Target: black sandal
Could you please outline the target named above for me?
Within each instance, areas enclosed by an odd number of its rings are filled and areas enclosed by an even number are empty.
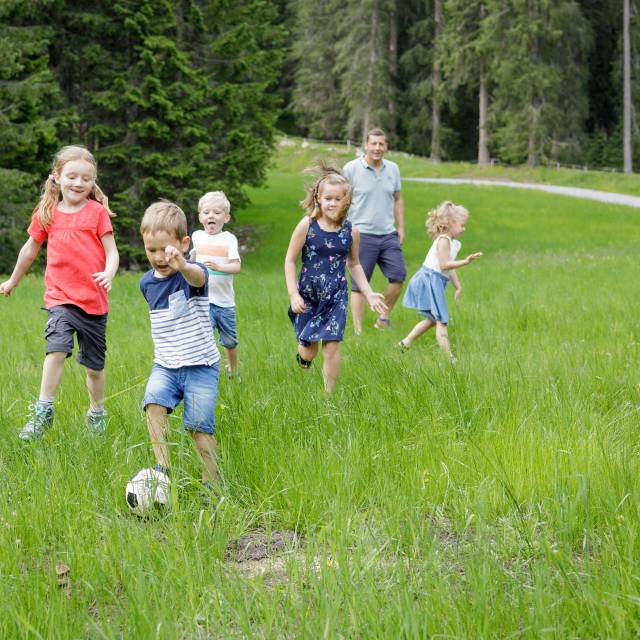
[[[300,367],[304,369],[308,369],[311,367],[312,361],[303,359],[298,352],[296,355],[296,360]]]

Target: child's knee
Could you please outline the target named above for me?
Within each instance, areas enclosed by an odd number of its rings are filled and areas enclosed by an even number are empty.
[[[97,381],[103,378],[104,376],[104,369],[98,370],[85,367],[86,373],[87,376],[92,379]]]

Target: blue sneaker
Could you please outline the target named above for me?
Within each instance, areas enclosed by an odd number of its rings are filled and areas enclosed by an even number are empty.
[[[45,431],[49,429],[53,423],[54,415],[53,405],[49,403],[44,403],[39,401],[29,405],[29,412],[30,416],[29,420],[21,430],[19,434],[20,439],[24,441],[39,439],[43,436]]]
[[[100,434],[106,434],[108,413],[105,409],[97,410],[91,408],[87,411],[86,418],[86,425],[89,431],[93,433]]]

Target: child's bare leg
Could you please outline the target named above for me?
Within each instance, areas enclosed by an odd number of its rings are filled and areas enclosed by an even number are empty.
[[[365,313],[366,298],[359,292],[352,292],[350,302],[353,325],[355,334],[360,335],[362,331],[362,326]]]
[[[225,352],[227,364],[227,371],[230,376],[236,376],[238,372],[238,363],[237,348],[225,348]]]
[[[340,342],[336,341],[323,341],[323,374],[325,391],[330,394],[334,387],[338,377],[340,368]]]
[[[217,468],[216,464],[217,450],[217,443],[215,437],[211,434],[194,431],[190,433],[193,438],[202,461],[202,481],[209,483],[215,481],[217,477]]]
[[[447,325],[439,322],[436,325],[436,338],[439,345],[450,357],[453,357],[450,347],[448,336],[448,332]]]
[[[312,361],[316,357],[318,350],[318,342],[314,342],[307,346],[298,343],[298,352],[301,358],[308,361]]]
[[[54,352],[46,354],[43,366],[39,401],[53,402],[56,393],[62,378],[64,370],[64,363],[68,354],[64,352]]]
[[[403,283],[393,282],[388,282],[384,292],[385,302],[388,309],[386,313],[381,313],[379,318],[389,319],[392,311],[402,291]]]
[[[146,408],[147,424],[153,450],[157,463],[163,467],[169,469],[169,455],[166,440],[168,430],[167,411],[165,407],[155,404],[148,404]]]
[[[434,322],[428,319],[426,319],[417,323],[407,336],[401,341],[405,347],[409,347],[413,342],[427,331],[434,326]]]
[[[98,411],[102,410],[104,407],[104,395],[105,377],[104,370],[93,370],[86,367],[86,382],[89,395],[91,409]]]

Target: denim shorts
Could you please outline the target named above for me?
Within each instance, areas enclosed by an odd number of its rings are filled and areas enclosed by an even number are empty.
[[[180,402],[184,399],[183,425],[186,430],[213,434],[215,425],[215,411],[218,387],[219,362],[212,365],[188,366],[172,369],[154,363],[147,385],[143,401],[143,410],[150,404],[156,404],[167,408],[167,413],[171,413]]]
[[[359,261],[369,282],[377,263],[385,277],[390,283],[402,283],[406,279],[407,271],[397,232],[384,235],[379,235],[360,233]],[[357,284],[352,280],[352,292],[360,292]]]
[[[78,352],[77,359],[78,363],[92,370],[101,371],[105,366],[107,314],[99,315],[88,314],[81,308],[71,304],[62,304],[48,309],[48,319],[45,329],[46,353],[63,352],[70,358],[74,347],[74,332],[78,343]]]
[[[216,328],[219,336],[219,341],[226,349],[234,349],[238,344],[236,324],[236,307],[221,307],[210,303],[209,308],[211,324],[215,332]]]

